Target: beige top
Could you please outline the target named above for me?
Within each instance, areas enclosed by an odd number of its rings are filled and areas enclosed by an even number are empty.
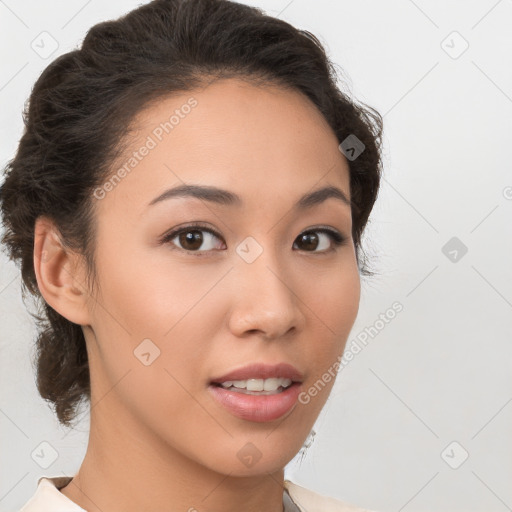
[[[336,499],[322,495],[293,483],[285,479],[283,497],[283,512],[374,512],[367,509],[362,509]],[[59,491],[74,478],[70,476],[50,477],[43,476],[38,479],[37,491],[18,512],[87,512]]]

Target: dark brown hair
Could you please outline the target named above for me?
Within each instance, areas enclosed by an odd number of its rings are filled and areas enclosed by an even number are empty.
[[[5,231],[1,240],[21,269],[23,299],[27,290],[35,297],[40,310],[34,316],[38,322],[37,353],[37,387],[41,396],[53,404],[60,424],[70,426],[81,400],[90,398],[89,366],[82,327],[64,318],[45,302],[38,289],[33,262],[35,219],[42,215],[55,223],[65,247],[82,255],[86,263],[88,287],[95,284],[95,219],[92,192],[109,178],[114,160],[122,153],[124,137],[135,115],[151,102],[175,92],[189,91],[218,79],[236,77],[253,83],[278,85],[301,92],[315,104],[341,142],[352,134],[364,144],[364,152],[349,162],[353,228],[352,232],[360,274],[373,275],[366,265],[367,259],[361,249],[361,237],[378,194],[381,172],[382,116],[370,106],[355,103],[340,87],[337,72],[318,39],[309,32],[297,29],[282,20],[267,15],[260,9],[225,0],[155,0],[132,11],[117,20],[99,23],[89,30],[80,48],[60,56],[47,67],[35,83],[23,115],[25,128],[15,156],[4,169],[5,180],[0,189],[1,212]]]

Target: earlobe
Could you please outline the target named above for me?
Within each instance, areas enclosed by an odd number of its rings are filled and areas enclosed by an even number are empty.
[[[46,302],[56,311],[71,322],[81,325],[90,325],[90,320],[87,306],[88,292],[83,277],[79,255],[67,249],[61,242],[58,229],[52,221],[40,216],[35,222],[34,239],[34,252],[33,256],[34,268],[39,289]]]

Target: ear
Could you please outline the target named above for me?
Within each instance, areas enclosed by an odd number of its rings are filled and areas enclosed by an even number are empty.
[[[89,296],[84,279],[84,269],[82,261],[78,254],[70,251],[61,244],[59,231],[50,219],[41,216],[36,219],[34,234],[34,252],[33,256],[34,266],[38,287],[46,302],[56,311],[71,322],[81,325],[90,325],[90,317],[88,309]]]

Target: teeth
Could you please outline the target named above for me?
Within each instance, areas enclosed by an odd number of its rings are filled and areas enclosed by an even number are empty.
[[[285,378],[269,378],[267,379],[253,379],[229,381],[221,383],[222,388],[227,388],[234,387],[240,389],[245,389],[248,391],[276,391],[280,387],[286,388],[290,386],[292,382],[291,379]]]

